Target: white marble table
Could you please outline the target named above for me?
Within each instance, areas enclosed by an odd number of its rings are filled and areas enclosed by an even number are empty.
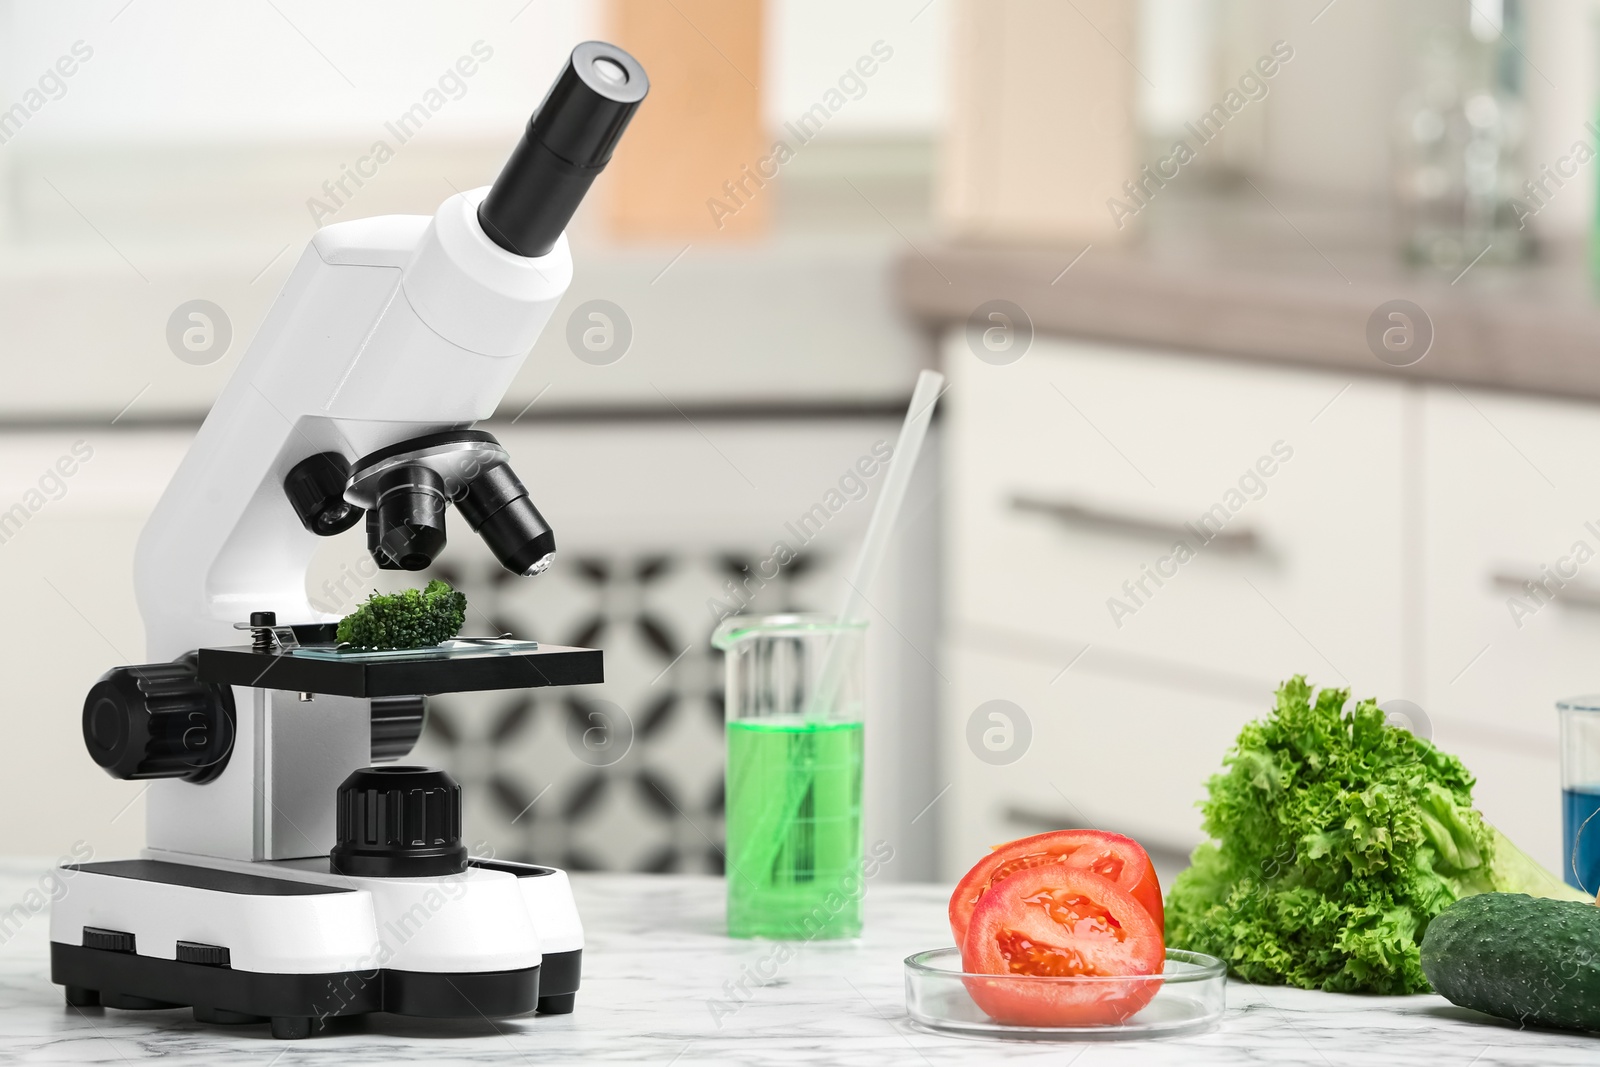
[[[46,864],[0,860],[0,1063],[205,1064],[354,1065],[426,1060],[429,1064],[528,1063],[742,1064],[936,1065],[1006,1061],[1085,1065],[1305,1064],[1330,1067],[1423,1061],[1447,1067],[1600,1063],[1600,1037],[1521,1031],[1431,997],[1362,998],[1229,983],[1227,1015],[1217,1028],[1203,1035],[1154,1041],[1054,1045],[976,1041],[913,1029],[904,1012],[901,960],[911,952],[946,942],[945,891],[937,887],[872,885],[867,902],[867,934],[860,943],[807,944],[773,974],[772,943],[732,941],[723,936],[721,880],[666,876],[577,876],[573,880],[588,931],[583,984],[574,1015],[441,1024],[379,1014],[354,1032],[285,1043],[272,1041],[265,1025],[225,1028],[197,1025],[187,1011],[69,1010],[48,978],[46,914],[41,911],[19,925],[6,913],[35,886]]]

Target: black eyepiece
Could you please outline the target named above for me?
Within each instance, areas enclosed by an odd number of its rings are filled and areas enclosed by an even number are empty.
[[[613,45],[592,40],[576,46],[566,66],[531,119],[521,139],[477,213],[484,232],[501,247],[519,256],[536,257],[549,253],[592,183],[604,168],[633,115],[650,88],[644,69],[630,54]]]
[[[367,533],[369,550],[382,569],[423,570],[430,565],[446,544],[445,515],[448,502],[443,477],[427,467],[418,464],[398,466],[384,472],[375,483],[375,506],[368,511]]]
[[[538,574],[548,568],[556,549],[553,532],[529,498],[526,489],[508,465],[501,463],[486,468],[468,483],[464,492],[455,502],[458,510],[508,570],[520,575]]]

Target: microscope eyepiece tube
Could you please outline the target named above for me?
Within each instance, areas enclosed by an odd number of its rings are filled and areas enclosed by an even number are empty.
[[[532,118],[512,154],[477,212],[484,233],[502,248],[522,257],[541,257],[551,250],[595,178],[609,161],[615,147],[650,86],[642,66],[624,50],[604,42],[590,41],[578,45]]]

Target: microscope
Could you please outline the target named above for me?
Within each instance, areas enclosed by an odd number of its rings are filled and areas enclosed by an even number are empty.
[[[536,576],[552,562],[555,539],[495,436],[472,426],[493,413],[572,280],[566,226],[648,91],[647,74],[631,55],[605,42],[576,47],[493,185],[448,198],[433,216],[382,216],[327,226],[314,235],[151,516],[136,547],[135,584],[152,663],[111,669],[88,692],[81,721],[89,755],[114,778],[145,781],[147,847],[138,858],[66,865],[71,891],[53,905],[50,926],[52,977],[72,1007],[188,1008],[206,1024],[266,1023],[276,1039],[305,1037],[341,1018],[375,1012],[438,1018],[484,1018],[574,1010],[584,935],[564,871],[470,855],[463,842],[460,786],[444,771],[394,764],[414,746],[430,694],[602,682],[602,652],[501,638],[459,638],[432,649],[376,652],[337,646],[334,619],[311,605],[305,580],[320,540],[364,523],[368,550],[382,569],[424,570],[445,546],[445,514],[451,504],[510,572]]]

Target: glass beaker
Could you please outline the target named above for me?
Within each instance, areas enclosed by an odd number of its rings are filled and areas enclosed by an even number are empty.
[[[1563,798],[1563,848],[1562,874],[1566,883],[1591,894],[1600,892],[1600,818],[1595,818],[1600,811],[1600,696],[1586,696],[1557,702],[1560,721],[1561,779]]]
[[[712,645],[726,653],[726,795],[727,925],[729,936],[800,940],[853,938],[862,932],[862,803],[865,622],[842,624],[828,616],[786,615],[730,617],[715,630]]]

